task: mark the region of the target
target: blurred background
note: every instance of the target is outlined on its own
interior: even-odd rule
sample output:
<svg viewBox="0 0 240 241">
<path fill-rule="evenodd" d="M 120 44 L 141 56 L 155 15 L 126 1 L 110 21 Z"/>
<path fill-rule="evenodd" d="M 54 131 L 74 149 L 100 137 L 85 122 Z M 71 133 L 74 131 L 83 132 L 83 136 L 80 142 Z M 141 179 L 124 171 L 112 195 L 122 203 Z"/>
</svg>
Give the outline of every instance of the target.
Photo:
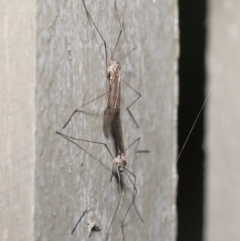
<svg viewBox="0 0 240 241">
<path fill-rule="evenodd" d="M 240 153 L 240 110 L 239 106 L 240 102 L 239 96 L 240 86 L 239 76 L 240 50 L 239 35 L 240 19 L 238 11 L 240 7 L 240 1 L 222 0 L 198 0 L 194 1 L 186 0 L 179 0 L 180 49 L 179 68 L 179 79 L 180 91 L 178 122 L 178 143 L 180 152 L 199 113 L 200 114 L 183 152 L 178 163 L 178 171 L 179 177 L 177 203 L 178 213 L 178 224 L 177 241 L 240 240 L 240 197 L 239 193 L 240 181 L 239 175 L 240 167 L 239 159 Z M 206 103 L 201 113 L 200 110 L 204 102 Z"/>
</svg>

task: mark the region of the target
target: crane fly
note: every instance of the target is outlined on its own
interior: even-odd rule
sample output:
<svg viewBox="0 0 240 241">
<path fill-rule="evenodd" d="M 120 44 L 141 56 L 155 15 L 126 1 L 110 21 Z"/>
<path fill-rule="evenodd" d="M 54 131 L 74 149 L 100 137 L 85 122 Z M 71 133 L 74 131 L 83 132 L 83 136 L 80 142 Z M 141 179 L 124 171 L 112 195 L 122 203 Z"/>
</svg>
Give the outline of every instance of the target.
<svg viewBox="0 0 240 241">
<path fill-rule="evenodd" d="M 75 138 L 67 136 L 57 131 L 57 133 L 73 143 L 76 144 L 73 140 L 79 140 L 87 142 L 92 142 L 92 143 L 104 145 L 111 156 L 112 160 L 112 171 L 110 181 L 111 182 L 114 172 L 116 172 L 118 181 L 120 196 L 112 219 L 106 235 L 107 240 L 112 225 L 116 215 L 122 199 L 121 180 L 121 176 L 124 171 L 131 183 L 133 187 L 133 195 L 132 200 L 122 221 L 121 226 L 124 240 L 125 240 L 124 227 L 124 222 L 129 212 L 131 207 L 133 204 L 138 191 L 136 187 L 136 175 L 126 168 L 127 162 L 126 155 L 126 151 L 124 145 L 122 130 L 120 116 L 120 87 L 119 83 L 120 83 L 119 79 L 118 70 L 119 66 L 114 64 L 112 69 L 110 81 L 111 85 L 111 91 L 109 96 L 108 101 L 109 106 L 113 106 L 113 108 L 106 108 L 106 111 L 110 111 L 108 114 L 112 120 L 111 124 L 112 126 L 112 132 L 114 136 L 116 143 L 118 156 L 114 158 L 110 150 L 106 144 L 101 142 L 92 141 Z M 137 150 L 138 144 L 141 138 L 139 138 L 133 142 L 127 149 L 128 150 L 133 144 L 137 143 L 136 150 L 135 148 L 135 153 L 148 153 L 148 150 Z"/>
<path fill-rule="evenodd" d="M 110 57 L 110 61 L 108 63 L 108 55 L 107 46 L 106 42 L 94 21 L 93 20 L 87 8 L 84 0 L 82 0 L 87 16 L 89 22 L 92 23 L 98 34 L 104 43 L 105 55 L 106 73 L 106 77 L 109 83 L 109 90 L 103 94 L 89 101 L 83 105 L 75 109 L 63 127 L 64 129 L 68 125 L 74 115 L 79 112 L 83 112 L 80 110 L 87 105 L 100 98 L 108 94 L 107 103 L 104 112 L 103 130 L 106 137 L 108 137 L 116 106 L 120 88 L 120 82 L 122 81 L 139 96 L 126 108 L 129 114 L 138 128 L 140 127 L 136 120 L 130 109 L 130 108 L 137 100 L 141 98 L 141 94 L 132 87 L 125 81 L 121 78 L 120 74 L 121 70 L 121 66 L 120 62 L 114 59 L 114 55 L 116 51 L 118 45 L 123 31 L 123 24 L 121 24 L 117 8 L 116 1 L 115 2 L 115 10 L 118 20 L 120 26 L 120 30 L 118 36 L 114 49 Z M 137 47 L 130 34 L 131 39 L 136 46 L 121 58 L 122 59 L 124 58 L 136 49 Z"/>
<path fill-rule="evenodd" d="M 138 146 L 140 139 L 140 137 L 135 140 L 125 151 L 124 147 L 120 120 L 119 118 L 120 112 L 117 112 L 114 117 L 113 124 L 113 129 L 115 129 L 114 135 L 115 133 L 116 138 L 118 153 L 117 157 L 115 159 L 114 157 L 110 150 L 110 149 L 106 143 L 102 142 L 87 140 L 79 138 L 71 137 L 57 131 L 56 133 L 69 141 L 77 146 L 81 148 L 77 142 L 75 141 L 80 141 L 90 143 L 92 143 L 104 146 L 107 150 L 112 159 L 112 169 L 110 181 L 111 183 L 114 172 L 116 172 L 118 181 L 120 196 L 112 219 L 106 235 L 106 239 L 108 239 L 108 236 L 122 199 L 121 181 L 121 176 L 123 172 L 126 174 L 132 185 L 134 190 L 133 195 L 131 202 L 123 219 L 121 223 L 121 226 L 124 240 L 125 240 L 124 229 L 124 222 L 129 212 L 131 207 L 134 203 L 134 201 L 138 191 L 136 187 L 136 175 L 126 168 L 127 162 L 125 152 L 129 149 L 135 144 L 136 144 L 135 151 L 135 153 L 147 153 L 150 151 L 146 150 L 138 150 Z M 135 205 L 136 211 L 142 222 L 142 219 Z M 76 228 L 77 224 L 81 221 L 78 221 L 73 231 L 74 232 Z M 134 180 L 133 182 L 132 178 L 129 176 L 132 176 Z"/>
<path fill-rule="evenodd" d="M 108 60 L 107 47 L 106 42 L 98 29 L 89 12 L 84 1 L 82 0 L 89 22 L 93 24 L 104 44 L 105 51 L 106 69 L 106 76 L 108 80 L 109 84 L 109 90 L 105 93 L 90 101 L 78 108 L 74 110 L 74 111 L 66 123 L 63 127 L 64 129 L 71 120 L 75 113 L 80 112 L 83 107 L 100 98 L 108 94 L 107 104 L 105 108 L 104 115 L 103 128 L 105 136 L 108 137 L 110 130 L 115 138 L 117 149 L 118 156 L 114 158 L 109 148 L 105 143 L 81 139 L 68 136 L 58 132 L 57 133 L 71 142 L 77 145 L 74 140 L 78 140 L 98 144 L 104 145 L 107 149 L 112 159 L 112 172 L 110 180 L 111 182 L 114 172 L 117 173 L 117 177 L 119 186 L 120 196 L 112 219 L 106 235 L 107 239 L 116 215 L 122 199 L 121 180 L 121 176 L 124 171 L 131 183 L 133 187 L 133 196 L 131 202 L 123 219 L 121 225 L 124 240 L 125 240 L 124 229 L 124 222 L 128 214 L 137 194 L 136 181 L 136 175 L 126 168 L 127 161 L 126 158 L 121 125 L 120 116 L 120 82 L 123 81 L 124 83 L 138 94 L 138 98 L 133 101 L 127 108 L 130 115 L 138 127 L 139 126 L 131 112 L 130 108 L 140 97 L 141 99 L 141 94 L 139 93 L 127 83 L 121 79 L 121 67 L 120 62 L 114 59 L 114 54 L 117 48 L 123 30 L 118 13 L 116 3 L 115 1 L 115 7 L 120 27 L 121 28 L 113 51 L 110 58 L 109 65 Z M 138 151 L 137 149 L 140 138 L 138 138 L 128 149 L 137 142 L 135 152 L 150 152 L 148 151 Z M 125 55 L 124 58 L 134 50 L 137 48 L 135 44 L 135 48 Z"/>
</svg>

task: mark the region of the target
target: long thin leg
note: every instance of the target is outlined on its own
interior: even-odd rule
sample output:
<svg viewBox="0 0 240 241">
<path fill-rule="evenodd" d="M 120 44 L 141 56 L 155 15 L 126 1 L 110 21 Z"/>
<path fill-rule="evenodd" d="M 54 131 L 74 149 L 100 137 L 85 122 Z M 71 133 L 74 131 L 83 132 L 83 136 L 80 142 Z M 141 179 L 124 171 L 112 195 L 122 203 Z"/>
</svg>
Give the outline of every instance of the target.
<svg viewBox="0 0 240 241">
<path fill-rule="evenodd" d="M 141 94 L 132 87 L 127 83 L 124 80 L 120 79 L 128 86 L 139 95 L 138 98 L 133 101 L 127 108 L 128 111 L 131 117 L 135 123 L 137 127 L 138 129 L 139 127 L 139 126 L 135 118 L 130 110 L 130 108 L 137 100 L 141 98 Z M 137 49 L 137 46 L 129 32 L 129 35 L 131 39 L 134 44 L 134 48 L 131 50 L 120 59 L 120 61 L 130 54 L 132 52 Z M 114 4 L 117 17 L 119 22 L 120 28 L 124 30 L 125 29 L 124 27 L 124 23 L 121 24 L 118 12 L 116 1 L 115 0 Z M 126 7 L 126 4 L 125 5 Z"/>
<path fill-rule="evenodd" d="M 137 46 L 129 32 L 128 33 L 131 39 L 134 44 L 134 46 L 132 50 L 131 50 L 126 54 L 122 57 L 121 58 L 119 61 L 123 60 L 125 58 L 130 54 L 137 49 Z M 122 25 L 124 30 L 125 30 L 124 25 L 125 24 Z"/>
<path fill-rule="evenodd" d="M 129 87 L 136 93 L 138 94 L 138 96 L 127 108 L 128 111 L 131 117 L 135 123 L 137 127 L 138 128 L 139 128 L 139 124 L 137 122 L 130 109 L 130 107 L 142 97 L 142 95 L 136 90 L 128 84 L 128 83 L 121 79 L 122 81 L 123 82 Z"/>
<path fill-rule="evenodd" d="M 130 104 L 127 108 L 128 111 L 131 117 L 135 123 L 137 127 L 138 129 L 139 127 L 139 126 L 137 122 L 129 108 L 139 99 L 141 98 L 141 94 L 132 87 L 127 83 L 125 81 L 121 79 L 124 83 L 137 93 L 140 96 Z M 129 33 L 129 35 L 131 39 L 134 44 L 134 48 L 131 50 L 120 59 L 120 61 L 126 57 L 132 52 L 137 49 L 137 45 L 136 44 L 132 38 L 132 37 Z M 124 23 L 121 24 L 117 8 L 116 1 L 115 2 L 115 10 L 118 18 L 119 24 L 122 30 L 123 29 L 124 31 L 125 27 L 124 29 Z"/>
<path fill-rule="evenodd" d="M 116 14 L 119 22 L 120 28 L 120 30 L 117 41 L 115 45 L 114 49 L 111 55 L 111 58 L 112 60 L 115 52 L 120 39 L 120 37 L 122 33 L 123 29 L 122 31 L 122 26 L 120 20 L 117 8 L 116 2 L 115 0 L 114 5 Z"/>
<path fill-rule="evenodd" d="M 113 159 L 114 159 L 112 154 L 109 148 L 106 143 L 94 141 L 87 140 L 78 138 L 71 137 L 57 131 L 56 132 L 57 134 L 65 138 L 66 139 L 79 147 L 79 145 L 75 142 L 71 140 L 74 140 L 81 141 L 85 142 L 98 144 L 103 145 L 105 146 L 108 151 L 108 152 L 112 158 Z"/>
<path fill-rule="evenodd" d="M 124 170 L 129 179 L 132 184 L 135 191 L 134 193 L 133 191 L 133 196 L 132 200 L 124 217 L 121 223 L 121 225 L 123 236 L 124 241 L 125 241 L 124 226 L 124 222 L 130 210 L 130 209 L 134 202 L 138 191 L 136 187 L 136 175 L 134 174 L 126 168 L 124 168 Z M 129 175 L 128 173 L 129 173 L 133 176 L 134 180 L 133 182 Z"/>
<path fill-rule="evenodd" d="M 122 28 L 119 33 L 117 41 L 115 45 L 114 50 L 111 56 L 111 59 L 113 59 L 114 54 L 120 39 L 122 32 Z"/>
<path fill-rule="evenodd" d="M 140 142 L 140 137 L 138 138 L 131 144 L 130 143 L 130 147 L 129 145 L 127 149 L 124 150 L 126 151 L 130 149 L 136 142 L 137 144 L 135 148 L 135 153 L 148 153 L 151 151 L 147 150 L 140 150 L 136 149 L 138 148 L 139 140 Z"/>
<path fill-rule="evenodd" d="M 115 12 L 117 16 L 117 17 L 120 27 L 121 31 L 123 29 L 120 19 L 118 12 L 118 10 L 116 0 L 114 2 L 114 4 Z"/>
<path fill-rule="evenodd" d="M 88 209 L 87 207 L 83 213 L 74 227 L 71 233 L 72 236 L 75 231 L 77 227 L 81 220 L 87 212 L 87 208 Z"/>
<path fill-rule="evenodd" d="M 120 195 L 118 203 L 116 208 L 112 219 L 106 235 L 106 240 L 108 240 L 109 233 L 114 220 L 120 204 L 122 197 L 121 182 L 119 170 L 117 168 L 118 179 L 119 189 Z"/>
<path fill-rule="evenodd" d="M 138 138 L 126 149 L 124 150 L 126 151 L 130 149 L 136 142 L 137 144 L 135 148 L 135 153 L 148 153 L 151 151 L 147 150 L 140 150 L 136 149 L 138 148 L 139 140 L 140 142 L 140 137 Z M 133 204 L 138 215 L 141 221 L 143 222 L 143 220 L 141 216 L 135 203 L 135 201 Z M 129 169 L 128 171 L 130 172 Z"/>
<path fill-rule="evenodd" d="M 137 127 L 138 129 L 139 127 L 139 125 L 136 120 L 130 109 L 131 106 L 143 96 L 136 90 L 126 82 L 125 81 L 121 79 L 125 84 L 138 94 L 137 100 L 136 98 L 127 108 L 127 110 L 129 114 L 135 123 Z M 121 25 L 121 23 L 118 12 L 116 1 L 115 0 L 114 5 L 117 16 L 119 24 L 121 29 L 125 29 L 124 28 L 123 22 Z M 131 35 L 129 33 L 129 35 L 131 39 L 134 44 L 134 48 L 131 50 L 120 59 L 121 60 L 123 59 L 132 52 L 137 49 L 137 46 L 133 39 Z M 125 4 L 124 9 L 126 5 L 127 4 Z M 115 49 L 114 50 L 115 52 Z"/>
<path fill-rule="evenodd" d="M 99 30 L 92 18 L 87 8 L 84 0 L 82 0 L 87 16 L 88 20 L 91 23 L 92 22 L 94 26 L 102 40 L 104 44 L 105 50 L 106 69 L 107 72 L 108 63 L 107 54 L 107 47 L 106 42 Z M 63 127 L 64 128 L 66 127 L 74 115 L 75 113 L 80 112 L 81 112 L 80 109 L 88 104 L 101 97 L 105 95 L 111 91 L 108 91 L 108 92 L 96 98 L 80 107 L 76 109 L 75 110 L 70 117 Z M 121 36 L 121 31 L 120 34 Z"/>
<path fill-rule="evenodd" d="M 122 23 L 122 25 L 120 19 L 118 12 L 118 10 L 117 5 L 115 0 L 114 4 L 115 10 L 118 20 L 120 27 L 120 29 L 124 31 L 125 30 L 124 25 L 124 19 Z M 137 49 L 137 46 L 129 32 L 128 32 L 131 39 L 134 44 L 134 48 L 131 50 L 126 54 L 118 61 L 120 61 L 126 57 L 132 52 Z M 125 14 L 126 2 L 125 0 L 124 10 L 124 14 Z"/>
<path fill-rule="evenodd" d="M 90 14 L 87 8 L 84 0 L 82 0 L 83 4 L 87 14 L 88 20 L 90 19 L 98 33 L 102 40 L 104 44 L 105 50 L 106 67 L 106 71 L 108 66 L 107 51 L 107 47 L 106 42 L 102 35 L 97 27 Z"/>
<path fill-rule="evenodd" d="M 104 96 L 110 92 L 111 91 L 109 91 L 105 93 L 90 101 L 81 106 L 74 110 L 74 111 L 66 123 L 64 124 L 63 129 L 67 126 L 70 121 L 75 114 L 75 113 L 80 112 L 82 111 L 80 109 L 94 101 Z"/>
</svg>

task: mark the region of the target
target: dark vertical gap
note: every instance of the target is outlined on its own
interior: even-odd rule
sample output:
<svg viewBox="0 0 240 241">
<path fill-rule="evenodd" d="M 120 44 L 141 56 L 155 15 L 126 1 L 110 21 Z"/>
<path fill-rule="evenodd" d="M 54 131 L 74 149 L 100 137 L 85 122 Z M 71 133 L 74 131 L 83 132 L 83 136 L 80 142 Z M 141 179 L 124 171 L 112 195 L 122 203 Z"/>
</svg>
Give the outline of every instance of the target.
<svg viewBox="0 0 240 241">
<path fill-rule="evenodd" d="M 180 32 L 180 51 L 179 68 L 180 94 L 178 118 L 178 143 L 180 151 L 204 101 L 205 69 L 205 65 L 206 19 L 206 0 L 179 0 Z M 204 113 L 202 113 L 178 162 L 178 171 L 179 177 L 177 203 L 178 215 L 178 230 L 177 241 L 203 241 L 203 227 L 204 183 L 204 154 L 203 149 L 204 127 Z"/>
</svg>

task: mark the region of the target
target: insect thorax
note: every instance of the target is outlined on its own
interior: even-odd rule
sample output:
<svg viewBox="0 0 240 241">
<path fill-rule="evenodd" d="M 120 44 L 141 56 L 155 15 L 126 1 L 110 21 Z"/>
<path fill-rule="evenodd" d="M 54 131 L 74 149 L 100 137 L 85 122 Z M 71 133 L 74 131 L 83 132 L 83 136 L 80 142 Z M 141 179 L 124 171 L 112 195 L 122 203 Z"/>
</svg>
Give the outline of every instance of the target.
<svg viewBox="0 0 240 241">
<path fill-rule="evenodd" d="M 114 160 L 115 165 L 116 163 L 117 169 L 120 171 L 118 172 L 122 172 L 127 163 L 125 155 L 124 155 L 120 153 Z"/>
<path fill-rule="evenodd" d="M 115 59 L 111 59 L 109 66 L 107 69 L 107 72 L 108 78 L 112 80 L 113 79 L 118 79 L 120 75 L 121 66 L 119 62 L 114 60 Z"/>
</svg>

